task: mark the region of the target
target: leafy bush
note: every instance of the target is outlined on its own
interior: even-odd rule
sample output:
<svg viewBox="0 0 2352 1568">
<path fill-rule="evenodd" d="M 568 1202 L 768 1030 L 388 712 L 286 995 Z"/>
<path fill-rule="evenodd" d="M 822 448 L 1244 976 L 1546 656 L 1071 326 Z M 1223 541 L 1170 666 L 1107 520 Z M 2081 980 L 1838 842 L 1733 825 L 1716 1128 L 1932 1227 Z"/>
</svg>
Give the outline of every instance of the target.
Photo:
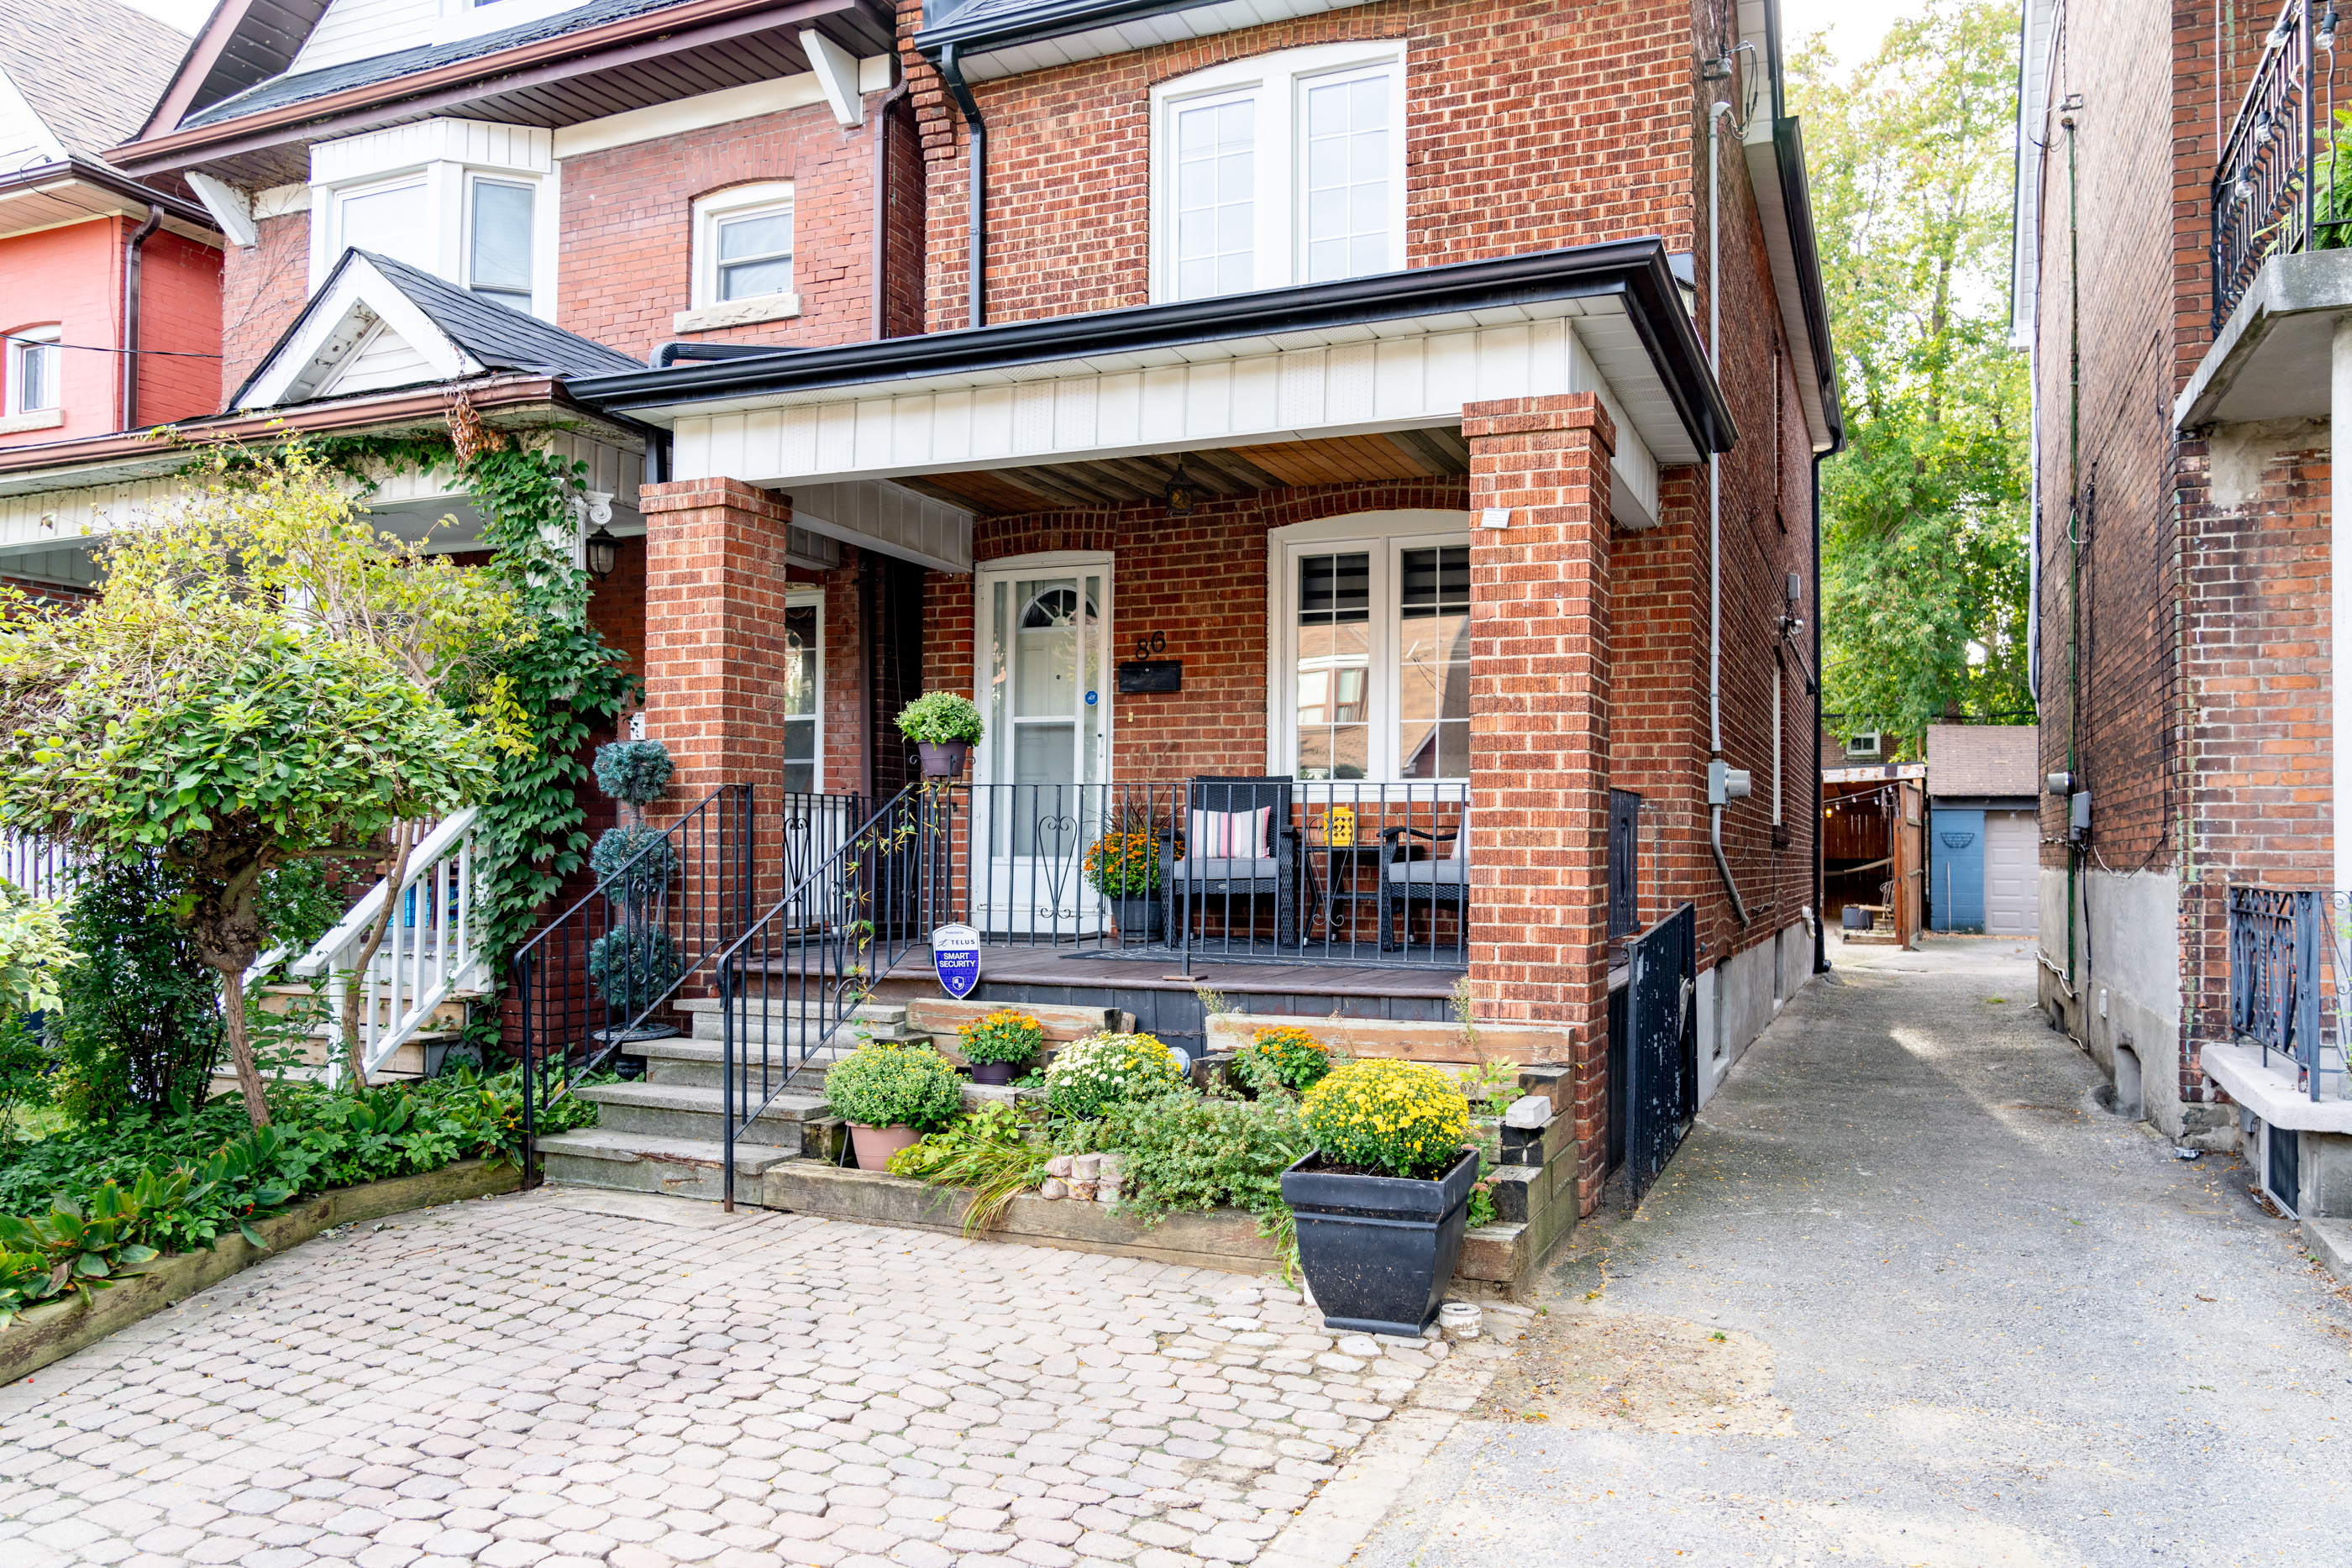
<svg viewBox="0 0 2352 1568">
<path fill-rule="evenodd" d="M 340 922 L 365 884 L 373 883 L 373 873 L 351 858 L 331 857 L 301 859 L 274 866 L 264 873 L 257 904 L 266 947 L 284 947 L 289 961 L 299 957 Z"/>
<path fill-rule="evenodd" d="M 1262 1093 L 1280 1090 L 1301 1093 L 1326 1076 L 1331 1069 L 1330 1051 L 1306 1030 L 1286 1025 L 1259 1030 L 1252 1040 L 1237 1052 L 1233 1066 L 1234 1074 L 1251 1088 Z"/>
<path fill-rule="evenodd" d="M 616 1010 L 632 1017 L 667 992 L 679 978 L 683 962 L 674 941 L 664 929 L 646 925 L 625 925 L 597 938 L 587 949 L 586 967 L 590 980 Z"/>
<path fill-rule="evenodd" d="M 1300 1105 L 1300 1120 L 1318 1150 L 1333 1163 L 1374 1174 L 1419 1178 L 1438 1175 L 1459 1158 L 1469 1126 L 1469 1104 L 1450 1075 L 1433 1066 L 1376 1058 L 1338 1067 L 1306 1094 Z"/>
<path fill-rule="evenodd" d="M 979 708 L 969 699 L 949 691 L 933 691 L 917 698 L 899 713 L 896 721 L 905 737 L 917 743 L 947 744 L 960 742 L 976 745 L 983 737 L 983 723 Z"/>
<path fill-rule="evenodd" d="M 1056 1124 L 1057 1141 L 1070 1153 L 1118 1152 L 1125 1186 L 1120 1210 L 1150 1224 L 1169 1211 L 1231 1207 L 1246 1210 L 1257 1218 L 1260 1234 L 1276 1239 L 1285 1256 L 1286 1273 L 1296 1254 L 1293 1218 L 1281 1193 L 1281 1173 L 1316 1146 L 1301 1122 L 1297 1104 L 1285 1096 L 1251 1102 L 1179 1091 L 1112 1107 L 1101 1118 Z"/>
<path fill-rule="evenodd" d="M 654 740 L 623 740 L 599 747 L 593 765 L 599 788 L 611 799 L 639 808 L 656 800 L 667 787 L 675 766 L 665 747 Z"/>
<path fill-rule="evenodd" d="M 1058 1052 L 1045 1072 L 1047 1105 L 1059 1116 L 1097 1117 L 1120 1103 L 1156 1097 L 1182 1084 L 1186 1069 L 1181 1058 L 1153 1035 L 1103 1032 L 1076 1040 Z"/>
<path fill-rule="evenodd" d="M 928 1134 L 949 1126 L 961 1110 L 961 1080 L 945 1058 L 927 1045 L 916 1046 L 869 1040 L 845 1059 L 831 1066 L 825 1076 L 825 1095 L 833 1111 L 851 1123 L 870 1127 L 908 1126 Z"/>
<path fill-rule="evenodd" d="M 105 866 L 83 883 L 67 909 L 63 926 L 67 941 L 83 958 L 60 977 L 61 1009 L 54 1040 L 59 1066 L 56 1102 L 78 1120 L 105 1122 L 138 1108 L 159 1113 L 178 1097 L 200 1103 L 226 1038 L 214 977 L 176 913 L 189 895 L 178 878 L 159 864 L 143 859 Z"/>
<path fill-rule="evenodd" d="M 1044 1027 L 1034 1019 L 1009 1009 L 995 1011 L 958 1027 L 961 1052 L 970 1063 L 1018 1063 L 1031 1060 L 1045 1047 Z"/>
</svg>

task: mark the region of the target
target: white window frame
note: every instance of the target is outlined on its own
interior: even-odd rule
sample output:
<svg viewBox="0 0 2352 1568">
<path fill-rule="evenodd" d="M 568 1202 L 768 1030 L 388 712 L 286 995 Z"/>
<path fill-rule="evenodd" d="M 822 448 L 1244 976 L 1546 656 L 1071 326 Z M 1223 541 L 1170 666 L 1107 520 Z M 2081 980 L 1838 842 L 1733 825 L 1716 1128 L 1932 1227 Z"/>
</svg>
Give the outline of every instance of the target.
<svg viewBox="0 0 2352 1568">
<path fill-rule="evenodd" d="M 1284 527 L 1269 532 L 1267 585 L 1267 773 L 1296 774 L 1298 559 L 1359 549 L 1370 555 L 1370 678 L 1367 720 L 1371 733 L 1364 780 L 1300 780 L 1299 789 L 1309 794 L 1331 787 L 1352 789 L 1361 784 L 1436 785 L 1441 791 L 1467 790 L 1468 779 L 1402 779 L 1398 747 L 1398 662 L 1402 643 L 1402 615 L 1396 594 L 1401 553 L 1409 549 L 1470 546 L 1474 541 L 1465 513 L 1414 510 L 1363 513 Z"/>
<path fill-rule="evenodd" d="M 310 290 L 315 296 L 347 247 L 341 233 L 341 205 L 348 198 L 422 183 L 425 221 L 430 227 L 425 248 L 433 259 L 424 269 L 456 287 L 471 292 L 471 195 L 477 179 L 530 188 L 533 193 L 530 316 L 555 322 L 560 206 L 560 165 L 539 166 L 478 152 L 471 133 L 506 129 L 457 121 L 429 121 L 394 130 L 419 133 L 406 140 L 394 133 L 373 132 L 313 149 L 314 167 L 322 149 L 362 144 L 359 155 L 340 158 L 332 177 L 310 183 Z M 455 158 L 430 154 L 462 152 Z M 526 149 L 514 156 L 531 157 Z"/>
<path fill-rule="evenodd" d="M 588 0 L 440 0 L 439 16 L 432 31 L 431 42 L 440 44 L 499 32 L 580 7 Z"/>
<path fill-rule="evenodd" d="M 60 323 L 22 328 L 5 334 L 5 414 L 12 421 L 21 417 L 30 422 L 25 428 L 37 428 L 47 423 L 61 423 L 64 406 L 62 349 L 58 347 L 63 333 Z M 27 350 L 36 347 L 47 349 L 55 385 L 53 400 L 30 409 L 24 403 L 23 367 Z"/>
<path fill-rule="evenodd" d="M 814 608 L 816 614 L 816 636 L 814 666 L 814 739 L 813 769 L 809 793 L 823 793 L 824 787 L 826 747 L 825 697 L 825 596 L 821 588 L 792 591 L 783 597 L 786 609 Z M 780 767 L 784 759 L 779 757 Z"/>
<path fill-rule="evenodd" d="M 689 308 L 673 317 L 673 330 L 687 332 L 792 319 L 802 314 L 801 298 L 797 292 L 799 231 L 793 181 L 769 181 L 729 187 L 697 198 L 691 204 L 691 277 Z M 719 231 L 722 223 L 779 210 L 794 214 L 793 258 L 794 288 L 730 300 L 719 298 Z"/>
<path fill-rule="evenodd" d="M 1178 112 L 1219 99 L 1249 99 L 1255 102 L 1253 235 L 1256 252 L 1252 287 L 1271 288 L 1305 281 L 1304 109 L 1307 89 L 1329 78 L 1387 68 L 1390 90 L 1390 270 L 1406 267 L 1406 112 L 1407 52 L 1404 39 L 1351 41 L 1282 51 L 1231 61 L 1155 85 L 1150 92 L 1150 298 L 1155 302 L 1176 300 L 1175 121 Z"/>
<path fill-rule="evenodd" d="M 478 295 L 481 292 L 473 275 L 476 190 L 485 183 L 529 190 L 532 197 L 531 222 L 531 277 L 530 299 L 526 310 L 535 308 L 540 295 L 540 255 L 541 245 L 539 204 L 544 196 L 539 179 L 501 172 L 467 170 L 465 174 L 460 209 L 459 258 L 461 263 L 462 288 Z"/>
</svg>

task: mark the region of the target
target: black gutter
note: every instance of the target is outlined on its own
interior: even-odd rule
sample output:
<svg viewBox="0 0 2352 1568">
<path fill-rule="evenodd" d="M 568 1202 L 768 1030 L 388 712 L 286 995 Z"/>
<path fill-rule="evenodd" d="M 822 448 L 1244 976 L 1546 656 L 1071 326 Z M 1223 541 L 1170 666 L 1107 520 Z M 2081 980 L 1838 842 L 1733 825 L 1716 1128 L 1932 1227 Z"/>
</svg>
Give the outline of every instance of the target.
<svg viewBox="0 0 2352 1568">
<path fill-rule="evenodd" d="M 715 361 L 771 356 L 779 351 L 772 345 L 712 342 L 693 340 L 668 340 L 657 344 L 648 361 L 649 368 L 658 371 L 667 370 L 679 361 Z"/>
<path fill-rule="evenodd" d="M 1785 214 L 1801 287 L 1801 306 L 1811 341 L 1818 392 L 1832 442 L 1831 454 L 1844 449 L 1845 436 L 1837 373 L 1799 121 L 1791 117 L 1774 121 L 1774 147 Z"/>
<path fill-rule="evenodd" d="M 1824 728 L 1825 680 L 1822 666 L 1822 636 L 1821 464 L 1832 453 L 1814 453 L 1812 459 L 1812 582 L 1813 725 L 1807 749 L 1811 756 L 1812 796 L 1811 816 L 1814 931 L 1814 973 L 1827 973 L 1831 967 L 1826 956 L 1825 864 L 1822 838 L 1823 789 L 1819 741 Z"/>
<path fill-rule="evenodd" d="M 573 395 L 594 405 L 641 410 L 963 373 L 1073 359 L 1578 298 L 1619 300 L 1657 371 L 1683 424 L 1701 451 L 1728 452 L 1738 430 L 1680 298 L 1663 241 L 1648 237 L 1217 298 L 1123 308 L 843 346 L 749 353 L 704 367 L 583 378 L 568 385 Z"/>
<path fill-rule="evenodd" d="M 985 327 L 986 186 L 986 127 L 960 68 L 957 47 L 950 43 L 940 50 L 933 62 L 962 113 L 968 128 L 969 199 L 968 234 L 969 265 L 967 329 Z"/>
<path fill-rule="evenodd" d="M 1223 0 L 1051 0 L 1045 4 L 1024 5 L 1017 8 L 997 6 L 975 20 L 960 23 L 952 18 L 916 33 L 911 40 L 917 49 L 929 57 L 951 47 L 965 55 L 1116 26 L 1158 16 L 1222 4 Z"/>
</svg>

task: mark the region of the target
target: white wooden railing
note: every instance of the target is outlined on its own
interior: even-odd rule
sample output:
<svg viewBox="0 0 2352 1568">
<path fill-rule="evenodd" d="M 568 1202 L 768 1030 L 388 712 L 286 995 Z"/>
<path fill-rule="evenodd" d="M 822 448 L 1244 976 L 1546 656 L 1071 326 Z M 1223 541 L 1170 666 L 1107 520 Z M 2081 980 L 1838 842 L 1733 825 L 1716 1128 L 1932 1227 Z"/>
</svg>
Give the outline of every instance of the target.
<svg viewBox="0 0 2352 1568">
<path fill-rule="evenodd" d="M 346 988 L 355 981 L 362 987 L 359 1013 L 362 1064 L 373 1076 L 401 1045 L 422 1030 L 443 1003 L 488 991 L 490 977 L 478 944 L 473 916 L 480 883 L 474 841 L 478 810 L 470 807 L 438 823 L 412 853 L 401 887 L 394 892 L 381 879 L 334 927 L 291 967 L 296 977 L 326 979 L 330 1039 L 339 1040 Z M 389 895 L 401 901 L 385 938 L 362 977 L 352 975 L 358 954 Z M 340 1073 L 342 1051 L 333 1044 L 328 1058 Z"/>
</svg>

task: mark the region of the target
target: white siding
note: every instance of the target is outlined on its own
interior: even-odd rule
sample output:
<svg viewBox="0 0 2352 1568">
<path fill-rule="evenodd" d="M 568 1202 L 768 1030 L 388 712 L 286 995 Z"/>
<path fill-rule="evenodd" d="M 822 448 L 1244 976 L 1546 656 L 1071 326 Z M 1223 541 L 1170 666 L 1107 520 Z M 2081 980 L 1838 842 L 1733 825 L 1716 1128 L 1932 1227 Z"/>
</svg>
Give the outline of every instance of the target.
<svg viewBox="0 0 2352 1568">
<path fill-rule="evenodd" d="M 294 75 L 427 44 L 442 13 L 439 0 L 333 0 L 292 62 L 288 74 Z"/>
<path fill-rule="evenodd" d="M 10 170 L 62 160 L 65 151 L 13 83 L 4 68 L 0 68 L 0 170 Z"/>
<path fill-rule="evenodd" d="M 348 395 L 363 392 L 411 385 L 436 379 L 434 366 L 403 337 L 380 325 L 339 370 L 314 395 L 320 397 Z"/>
</svg>

